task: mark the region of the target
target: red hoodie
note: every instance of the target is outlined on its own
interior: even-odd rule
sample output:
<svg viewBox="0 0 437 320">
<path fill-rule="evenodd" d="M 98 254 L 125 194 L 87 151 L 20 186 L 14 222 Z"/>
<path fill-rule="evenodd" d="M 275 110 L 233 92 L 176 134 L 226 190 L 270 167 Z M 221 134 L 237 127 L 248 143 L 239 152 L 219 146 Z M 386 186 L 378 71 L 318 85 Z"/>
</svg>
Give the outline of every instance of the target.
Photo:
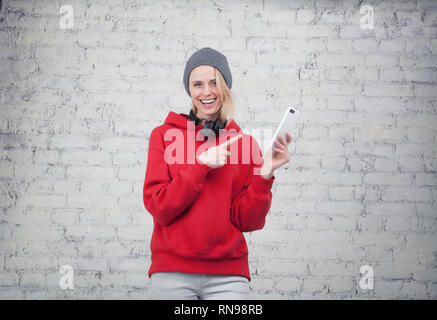
<svg viewBox="0 0 437 320">
<path fill-rule="evenodd" d="M 265 223 L 265 217 L 269 211 L 272 197 L 271 188 L 275 178 L 266 179 L 254 173 L 254 168 L 260 168 L 263 162 L 255 159 L 257 154 L 262 157 L 261 151 L 255 139 L 246 134 L 227 148 L 231 153 L 225 166 L 214 169 L 198 161 L 194 154 L 187 154 L 187 142 L 197 149 L 208 140 L 197 141 L 191 137 L 204 137 L 196 134 L 204 127 L 188 121 L 188 115 L 175 113 L 170 111 L 164 124 L 153 129 L 150 137 L 147 166 L 143 191 L 143 199 L 146 210 L 153 216 L 154 228 L 151 243 L 151 266 L 147 275 L 157 272 L 181 272 L 215 274 L 240 275 L 250 278 L 248 262 L 248 250 L 243 233 L 261 229 Z M 168 164 L 170 146 L 166 149 L 170 144 L 183 154 L 184 161 Z M 219 138 L 235 136 L 237 132 L 242 135 L 240 127 L 232 119 L 224 129 L 235 132 L 222 134 Z M 164 135 L 170 128 L 173 133 L 177 132 L 171 140 Z M 214 137 L 212 144 L 205 144 L 202 148 L 224 142 Z M 238 152 L 238 163 L 229 160 L 233 155 L 235 160 Z M 252 149 L 243 148 L 243 144 L 250 145 Z"/>
</svg>

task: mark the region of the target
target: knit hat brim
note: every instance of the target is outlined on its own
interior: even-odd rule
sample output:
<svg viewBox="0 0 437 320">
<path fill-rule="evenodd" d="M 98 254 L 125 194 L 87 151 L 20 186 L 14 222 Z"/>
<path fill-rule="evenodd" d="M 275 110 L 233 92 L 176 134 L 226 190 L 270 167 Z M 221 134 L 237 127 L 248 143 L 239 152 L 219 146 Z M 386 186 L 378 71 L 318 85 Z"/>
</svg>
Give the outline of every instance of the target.
<svg viewBox="0 0 437 320">
<path fill-rule="evenodd" d="M 183 79 L 186 92 L 190 97 L 189 84 L 189 77 L 193 69 L 199 66 L 203 65 L 207 65 L 212 66 L 216 68 L 220 71 L 229 89 L 232 87 L 232 77 L 226 57 L 221 53 L 209 47 L 205 47 L 195 52 L 189 59 L 185 67 Z"/>
</svg>

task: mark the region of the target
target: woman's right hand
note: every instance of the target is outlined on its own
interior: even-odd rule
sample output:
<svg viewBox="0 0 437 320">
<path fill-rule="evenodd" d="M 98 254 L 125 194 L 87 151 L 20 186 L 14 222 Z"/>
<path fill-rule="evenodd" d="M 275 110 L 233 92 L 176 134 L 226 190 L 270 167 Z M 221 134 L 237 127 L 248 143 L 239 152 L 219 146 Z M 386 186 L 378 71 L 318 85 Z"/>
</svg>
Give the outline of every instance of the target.
<svg viewBox="0 0 437 320">
<path fill-rule="evenodd" d="M 212 168 L 218 168 L 223 166 L 226 162 L 227 157 L 231 154 L 227 149 L 229 145 L 243 137 L 243 135 L 239 135 L 233 137 L 221 144 L 212 147 L 201 153 L 197 158 L 200 162 L 207 165 Z"/>
</svg>

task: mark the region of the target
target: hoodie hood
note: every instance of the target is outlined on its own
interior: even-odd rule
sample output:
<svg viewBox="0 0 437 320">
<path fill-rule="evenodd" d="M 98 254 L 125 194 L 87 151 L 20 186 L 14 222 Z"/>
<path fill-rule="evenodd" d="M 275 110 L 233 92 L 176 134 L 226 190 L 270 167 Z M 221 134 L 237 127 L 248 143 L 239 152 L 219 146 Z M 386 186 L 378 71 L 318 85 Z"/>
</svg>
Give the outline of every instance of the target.
<svg viewBox="0 0 437 320">
<path fill-rule="evenodd" d="M 166 119 L 165 120 L 164 124 L 169 125 L 170 125 L 183 129 L 187 129 L 187 124 L 189 117 L 187 114 L 179 113 L 179 114 L 172 111 L 170 111 Z M 229 119 L 227 125 L 225 129 L 228 130 L 234 129 L 238 132 L 240 132 L 241 128 L 237 125 L 233 119 L 230 122 Z M 203 128 L 203 125 L 196 125 L 194 130 L 199 130 Z"/>
</svg>

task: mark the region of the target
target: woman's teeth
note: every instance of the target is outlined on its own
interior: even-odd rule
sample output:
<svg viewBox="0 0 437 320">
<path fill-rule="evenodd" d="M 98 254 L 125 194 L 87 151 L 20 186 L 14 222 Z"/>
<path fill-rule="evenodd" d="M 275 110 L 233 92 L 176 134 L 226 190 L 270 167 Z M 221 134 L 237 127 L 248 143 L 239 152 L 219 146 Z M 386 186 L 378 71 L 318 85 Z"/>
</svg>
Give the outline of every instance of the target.
<svg viewBox="0 0 437 320">
<path fill-rule="evenodd" d="M 209 100 L 199 100 L 204 104 L 209 104 L 213 103 L 216 99 L 213 99 Z"/>
</svg>

